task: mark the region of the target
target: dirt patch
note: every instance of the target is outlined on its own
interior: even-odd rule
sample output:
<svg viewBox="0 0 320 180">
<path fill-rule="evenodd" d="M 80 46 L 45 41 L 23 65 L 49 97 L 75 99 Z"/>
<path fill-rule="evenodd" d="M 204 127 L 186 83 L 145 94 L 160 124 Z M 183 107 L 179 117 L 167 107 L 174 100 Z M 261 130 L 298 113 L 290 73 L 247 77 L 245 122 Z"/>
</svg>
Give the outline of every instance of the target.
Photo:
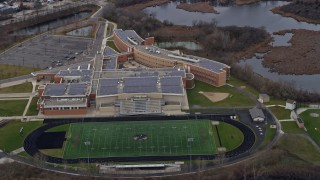
<svg viewBox="0 0 320 180">
<path fill-rule="evenodd" d="M 143 9 L 148 7 L 157 6 L 168 3 L 169 2 L 171 1 L 169 0 L 154 0 L 152 1 L 148 1 L 144 3 L 141 3 L 129 6 L 124 8 L 126 10 L 134 11 L 138 11 L 143 10 Z"/>
<path fill-rule="evenodd" d="M 229 93 L 225 93 L 213 92 L 201 92 L 201 91 L 198 93 L 202 94 L 211 101 L 214 102 L 218 102 L 223 100 L 227 98 L 228 96 L 229 98 Z"/>
<path fill-rule="evenodd" d="M 259 0 L 236 0 L 233 2 L 237 5 L 242 5 L 251 4 L 261 1 Z"/>
<path fill-rule="evenodd" d="M 265 55 L 263 65 L 269 68 L 273 71 L 285 74 L 295 74 L 299 75 L 304 74 L 320 74 L 320 64 L 319 60 L 320 48 L 320 32 L 316 31 L 302 30 L 288 30 L 287 33 L 292 33 L 294 34 L 291 40 L 289 42 L 293 45 L 285 47 L 272 47 L 271 52 Z M 286 33 L 283 30 L 280 34 Z"/>
<path fill-rule="evenodd" d="M 182 9 L 186 11 L 193 12 L 211 13 L 213 13 L 218 14 L 218 10 L 217 12 L 212 5 L 211 6 L 210 2 L 199 2 L 197 3 L 191 3 L 193 4 L 185 3 L 181 3 L 176 6 L 177 9 Z"/>
</svg>

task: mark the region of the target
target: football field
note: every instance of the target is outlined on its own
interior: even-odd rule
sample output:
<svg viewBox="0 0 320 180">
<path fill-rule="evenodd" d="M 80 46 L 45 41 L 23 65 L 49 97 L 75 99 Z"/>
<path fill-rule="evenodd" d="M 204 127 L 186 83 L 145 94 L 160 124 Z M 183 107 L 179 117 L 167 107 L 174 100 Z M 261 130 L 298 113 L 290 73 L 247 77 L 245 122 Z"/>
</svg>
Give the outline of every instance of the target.
<svg viewBox="0 0 320 180">
<path fill-rule="evenodd" d="M 216 145 L 214 141 L 213 132 L 211 121 L 207 120 L 181 120 L 179 121 L 141 121 L 119 122 L 79 123 L 71 124 L 67 133 L 67 139 L 64 146 L 64 158 L 97 157 L 125 157 L 148 156 L 161 156 L 194 155 L 199 155 L 216 154 Z"/>
</svg>

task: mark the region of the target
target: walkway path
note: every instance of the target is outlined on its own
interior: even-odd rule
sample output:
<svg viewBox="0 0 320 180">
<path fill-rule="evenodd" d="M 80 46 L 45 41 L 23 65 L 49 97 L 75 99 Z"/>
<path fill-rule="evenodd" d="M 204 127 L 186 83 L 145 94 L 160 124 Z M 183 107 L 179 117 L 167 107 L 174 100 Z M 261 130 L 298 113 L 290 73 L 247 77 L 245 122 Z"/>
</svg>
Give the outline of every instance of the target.
<svg viewBox="0 0 320 180">
<path fill-rule="evenodd" d="M 27 104 L 23 113 L 23 117 L 27 114 L 28 110 L 33 98 L 35 95 L 36 82 L 34 79 L 32 82 L 33 87 L 32 90 L 32 94 L 34 95 L 30 95 L 29 100 Z"/>
<path fill-rule="evenodd" d="M 0 94 L 0 98 L 20 98 L 33 96 L 36 94 L 34 93 L 7 93 L 5 94 Z"/>
<path fill-rule="evenodd" d="M 23 147 L 21 147 L 9 153 L 12 155 L 16 155 L 20 153 L 25 151 Z"/>
</svg>

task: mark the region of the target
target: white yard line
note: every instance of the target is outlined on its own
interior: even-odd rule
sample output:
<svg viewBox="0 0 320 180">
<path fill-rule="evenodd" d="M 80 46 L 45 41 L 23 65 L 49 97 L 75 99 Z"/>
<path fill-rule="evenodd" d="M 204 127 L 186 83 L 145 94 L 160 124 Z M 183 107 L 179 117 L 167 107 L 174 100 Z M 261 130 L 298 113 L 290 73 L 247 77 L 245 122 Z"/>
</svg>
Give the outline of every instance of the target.
<svg viewBox="0 0 320 180">
<path fill-rule="evenodd" d="M 285 119 L 281 120 L 278 121 L 282 122 L 293 121 L 296 121 L 293 119 Z"/>
</svg>

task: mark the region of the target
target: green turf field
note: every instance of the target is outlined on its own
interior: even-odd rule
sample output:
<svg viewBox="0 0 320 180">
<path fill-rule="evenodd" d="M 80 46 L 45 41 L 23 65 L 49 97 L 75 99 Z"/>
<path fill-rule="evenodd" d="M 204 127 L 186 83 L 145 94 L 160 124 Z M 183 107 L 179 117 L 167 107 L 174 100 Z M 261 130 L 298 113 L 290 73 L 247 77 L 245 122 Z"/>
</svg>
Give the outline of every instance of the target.
<svg viewBox="0 0 320 180">
<path fill-rule="evenodd" d="M 303 113 L 299 115 L 302 118 L 304 122 L 304 126 L 306 127 L 308 135 L 309 134 L 319 145 L 320 143 L 320 117 L 313 117 L 309 114 L 313 113 L 318 114 L 320 115 L 320 109 L 310 109 L 303 112 Z"/>
<path fill-rule="evenodd" d="M 67 142 L 64 151 L 64 158 L 91 157 L 114 157 L 137 156 L 170 156 L 196 154 L 216 154 L 216 149 L 212 129 L 211 121 L 207 120 L 189 121 L 161 121 L 127 122 L 90 123 L 81 123 L 71 124 L 67 136 Z M 148 139 L 144 140 L 135 140 L 134 137 L 141 134 L 146 135 Z"/>
</svg>

